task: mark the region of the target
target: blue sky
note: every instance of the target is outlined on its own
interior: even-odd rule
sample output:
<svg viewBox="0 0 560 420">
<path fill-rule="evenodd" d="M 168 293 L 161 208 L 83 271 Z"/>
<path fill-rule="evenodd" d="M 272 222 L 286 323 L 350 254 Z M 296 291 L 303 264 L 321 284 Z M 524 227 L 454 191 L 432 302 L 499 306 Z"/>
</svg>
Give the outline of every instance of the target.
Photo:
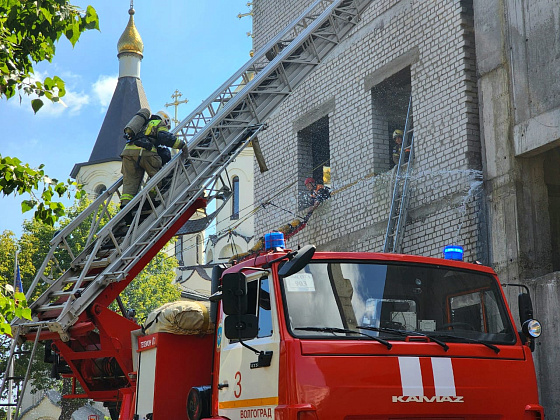
<svg viewBox="0 0 560 420">
<path fill-rule="evenodd" d="M 42 63 L 36 66 L 36 74 L 44 77 L 57 75 L 65 81 L 67 94 L 62 98 L 66 106 L 47 103 L 35 116 L 30 106 L 30 98 L 23 96 L 21 101 L 16 97 L 9 100 L 0 99 L 0 125 L 5 133 L 0 138 L 0 155 L 15 156 L 34 167 L 44 164 L 46 173 L 52 178 L 67 180 L 74 164 L 88 160 L 109 104 L 118 76 L 117 42 L 128 23 L 130 0 L 75 0 L 71 2 L 84 10 L 89 3 L 97 10 L 100 21 L 100 31 L 86 31 L 74 48 L 64 37 L 58 44 L 53 63 Z M 201 0 L 197 1 L 173 0 L 148 1 L 136 0 L 134 20 L 144 44 L 144 56 L 141 66 L 141 80 L 151 108 L 155 110 L 164 109 L 166 103 L 172 102 L 171 96 L 177 88 L 189 102 L 178 107 L 178 120 L 185 117 L 250 58 L 251 39 L 246 33 L 251 31 L 251 17 L 238 18 L 237 14 L 250 12 L 246 0 Z M 8 229 L 20 236 L 23 220 L 32 218 L 32 212 L 21 214 L 20 203 L 26 196 L 0 196 L 0 232 Z M 173 108 L 166 109 L 173 116 Z"/>
</svg>

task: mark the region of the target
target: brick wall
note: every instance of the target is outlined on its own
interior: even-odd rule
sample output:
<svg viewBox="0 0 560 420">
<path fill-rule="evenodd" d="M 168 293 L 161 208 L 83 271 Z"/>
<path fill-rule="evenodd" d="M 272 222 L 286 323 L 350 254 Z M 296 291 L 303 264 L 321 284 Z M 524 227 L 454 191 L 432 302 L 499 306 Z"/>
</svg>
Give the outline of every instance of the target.
<svg viewBox="0 0 560 420">
<path fill-rule="evenodd" d="M 313 243 L 323 250 L 382 251 L 392 193 L 393 171 L 386 171 L 389 157 L 386 143 L 379 140 L 388 124 L 375 113 L 371 89 L 401 69 L 409 67 L 413 105 L 416 157 L 413 168 L 408 218 L 402 252 L 440 257 L 443 246 L 452 242 L 465 246 L 467 259 L 484 259 L 486 251 L 481 238 L 483 219 L 480 176 L 481 165 L 474 55 L 472 8 L 468 1 L 442 0 L 428 2 L 411 0 L 393 1 L 383 0 L 372 3 L 365 12 L 359 25 L 291 95 L 268 121 L 269 127 L 259 138 L 270 170 L 263 175 L 255 168 L 255 203 L 274 197 L 273 203 L 279 207 L 268 206 L 256 214 L 256 234 L 261 235 L 280 226 L 294 217 L 288 212 L 297 212 L 298 195 L 302 192 L 303 179 L 298 174 L 298 130 L 325 115 L 329 116 L 329 134 L 333 196 L 314 213 L 307 226 L 290 241 L 289 245 Z M 254 0 L 254 42 L 256 51 L 313 2 L 309 0 Z M 279 195 L 280 189 L 297 182 Z"/>
</svg>

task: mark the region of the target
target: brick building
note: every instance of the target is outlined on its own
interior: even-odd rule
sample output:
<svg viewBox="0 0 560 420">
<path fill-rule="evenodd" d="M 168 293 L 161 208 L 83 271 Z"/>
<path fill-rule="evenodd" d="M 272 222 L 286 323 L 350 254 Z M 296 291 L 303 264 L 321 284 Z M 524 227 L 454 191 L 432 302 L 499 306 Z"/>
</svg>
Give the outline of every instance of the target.
<svg viewBox="0 0 560 420">
<path fill-rule="evenodd" d="M 307 228 L 294 239 L 305 243 L 312 242 L 323 250 L 382 251 L 392 193 L 393 172 L 391 155 L 393 130 L 404 128 L 409 100 L 412 95 L 412 116 L 416 152 L 409 207 L 409 218 L 403 243 L 403 252 L 440 257 L 443 245 L 453 242 L 465 246 L 467 259 L 487 260 L 487 253 L 479 236 L 482 215 L 480 199 L 481 159 L 475 65 L 472 3 L 443 0 L 426 2 L 408 1 L 378 1 L 367 8 L 359 25 L 297 89 L 268 121 L 269 127 L 261 137 L 271 171 L 255 175 L 256 203 L 271 195 L 280 187 L 297 180 L 296 184 L 278 199 L 276 204 L 290 211 L 300 211 L 300 197 L 306 194 L 303 181 L 308 176 L 317 176 L 317 167 L 330 167 L 332 196 L 312 217 Z M 276 2 L 262 0 L 253 2 L 255 50 L 272 37 L 276 29 L 283 27 L 313 2 L 307 1 Z M 285 221 L 286 214 L 275 209 L 257 214 L 255 231 L 259 234 Z"/>
<path fill-rule="evenodd" d="M 560 381 L 547 366 L 558 365 L 556 307 L 560 297 L 559 258 L 560 209 L 558 172 L 560 132 L 560 82 L 557 76 L 560 36 L 558 3 L 548 1 L 480 0 L 382 0 L 373 2 L 365 11 L 359 24 L 294 92 L 268 120 L 268 129 L 259 136 L 270 170 L 262 175 L 255 170 L 255 203 L 262 202 L 275 195 L 274 204 L 255 215 L 255 232 L 257 236 L 285 223 L 291 213 L 303 212 L 304 178 L 329 173 L 333 196 L 315 211 L 306 228 L 287 243 L 291 247 L 312 242 L 320 250 L 383 251 L 393 190 L 394 170 L 391 157 L 393 130 L 405 128 L 409 99 L 412 103 L 408 128 L 413 128 L 415 156 L 410 179 L 410 198 L 401 251 L 406 253 L 440 257 L 444 245 L 455 244 L 465 247 L 465 261 L 479 261 L 496 269 L 502 281 L 530 285 L 537 317 L 546 327 L 535 354 L 542 403 L 550 418 L 560 418 L 560 404 L 556 397 Z M 253 0 L 254 47 L 256 51 L 312 4 L 313 0 Z M 515 319 L 517 289 L 507 289 Z M 279 196 L 274 193 L 297 181 Z"/>
</svg>

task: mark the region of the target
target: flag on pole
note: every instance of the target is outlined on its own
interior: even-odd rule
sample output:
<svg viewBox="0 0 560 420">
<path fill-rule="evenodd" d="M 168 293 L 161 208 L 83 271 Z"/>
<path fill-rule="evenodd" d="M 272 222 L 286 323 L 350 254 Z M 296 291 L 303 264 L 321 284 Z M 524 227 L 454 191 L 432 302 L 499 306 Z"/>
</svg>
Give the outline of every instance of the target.
<svg viewBox="0 0 560 420">
<path fill-rule="evenodd" d="M 21 279 L 20 272 L 19 263 L 18 265 L 16 261 L 16 271 L 15 288 L 15 292 L 23 293 L 23 287 Z"/>
<path fill-rule="evenodd" d="M 24 293 L 21 278 L 19 265 L 18 260 L 18 254 L 16 251 L 15 260 L 14 281 L 13 287 L 15 293 Z"/>
</svg>

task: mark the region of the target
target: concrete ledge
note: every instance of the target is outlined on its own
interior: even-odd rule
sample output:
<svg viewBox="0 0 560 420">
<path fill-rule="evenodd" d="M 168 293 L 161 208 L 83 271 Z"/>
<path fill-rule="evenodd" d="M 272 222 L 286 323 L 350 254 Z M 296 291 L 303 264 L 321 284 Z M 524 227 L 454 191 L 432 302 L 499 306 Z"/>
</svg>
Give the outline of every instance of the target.
<svg viewBox="0 0 560 420">
<path fill-rule="evenodd" d="M 369 91 L 375 86 L 394 74 L 419 61 L 419 49 L 415 47 L 400 56 L 386 64 L 364 77 L 364 90 Z"/>
<path fill-rule="evenodd" d="M 530 157 L 560 145 L 560 107 L 556 109 L 540 114 L 522 123 L 515 125 L 513 134 L 514 138 L 515 152 L 515 157 Z"/>
<path fill-rule="evenodd" d="M 335 101 L 335 97 L 332 97 L 322 104 L 307 112 L 293 122 L 293 129 L 296 133 L 325 116 L 334 111 L 336 103 Z"/>
</svg>

